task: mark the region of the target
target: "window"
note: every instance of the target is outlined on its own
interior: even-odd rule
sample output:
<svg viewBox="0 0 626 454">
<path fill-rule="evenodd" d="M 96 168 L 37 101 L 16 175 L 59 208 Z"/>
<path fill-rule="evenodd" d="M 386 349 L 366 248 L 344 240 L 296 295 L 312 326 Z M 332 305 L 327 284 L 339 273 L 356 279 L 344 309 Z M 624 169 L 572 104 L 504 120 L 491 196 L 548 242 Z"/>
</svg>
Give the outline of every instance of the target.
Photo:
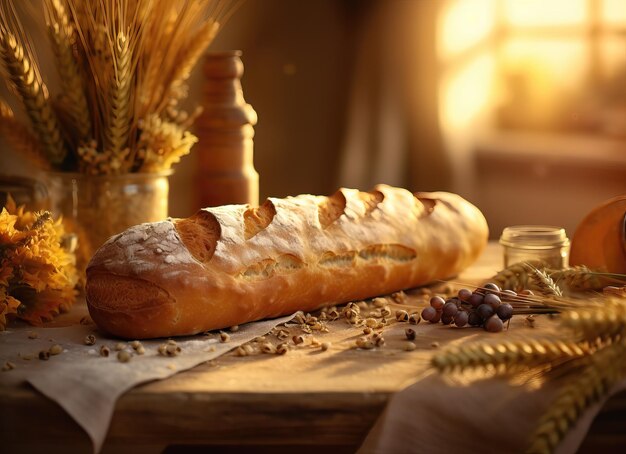
<svg viewBox="0 0 626 454">
<path fill-rule="evenodd" d="M 626 1 L 615 0 L 447 0 L 440 12 L 438 27 L 438 53 L 441 65 L 440 111 L 443 128 L 454 129 L 471 126 L 477 121 L 497 129 L 532 131 L 570 131 L 626 137 Z"/>
</svg>

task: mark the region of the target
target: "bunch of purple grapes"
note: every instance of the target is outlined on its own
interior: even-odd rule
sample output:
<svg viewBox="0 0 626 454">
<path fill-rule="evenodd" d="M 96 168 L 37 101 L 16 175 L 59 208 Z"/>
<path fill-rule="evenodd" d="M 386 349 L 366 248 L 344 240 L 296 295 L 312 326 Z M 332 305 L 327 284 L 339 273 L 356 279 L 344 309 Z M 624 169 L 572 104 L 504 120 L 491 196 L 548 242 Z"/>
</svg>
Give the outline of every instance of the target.
<svg viewBox="0 0 626 454">
<path fill-rule="evenodd" d="M 503 330 L 505 322 L 511 319 L 513 315 L 513 308 L 511 304 L 502 301 L 508 297 L 514 297 L 518 295 L 512 290 L 501 290 L 495 283 L 488 283 L 474 291 L 464 288 L 459 290 L 457 296 L 445 299 L 440 296 L 433 296 L 430 300 L 430 305 L 422 310 L 421 317 L 431 323 L 436 323 L 440 321 L 445 325 L 453 324 L 460 328 L 467 325 L 481 327 L 490 332 L 499 332 Z"/>
</svg>

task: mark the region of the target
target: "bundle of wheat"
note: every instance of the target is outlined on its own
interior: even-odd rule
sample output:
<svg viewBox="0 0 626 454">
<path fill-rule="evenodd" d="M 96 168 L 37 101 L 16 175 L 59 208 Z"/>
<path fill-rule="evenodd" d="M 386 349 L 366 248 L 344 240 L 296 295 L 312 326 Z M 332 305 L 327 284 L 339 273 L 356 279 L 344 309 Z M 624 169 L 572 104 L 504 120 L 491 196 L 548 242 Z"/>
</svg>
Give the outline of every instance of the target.
<svg viewBox="0 0 626 454">
<path fill-rule="evenodd" d="M 39 12 L 45 21 L 61 82 L 58 96 L 52 97 L 40 71 L 32 42 L 23 27 L 19 1 L 7 0 L 0 5 L 0 57 L 2 73 L 30 120 L 30 128 L 20 123 L 5 100 L 0 100 L 1 134 L 12 147 L 42 167 L 93 174 L 119 174 L 131 172 L 156 172 L 167 170 L 189 151 L 197 139 L 187 130 L 199 114 L 199 109 L 190 114 L 180 110 L 178 103 L 188 95 L 186 83 L 192 69 L 241 0 L 172 0 L 165 2 L 150 0 L 40 0 L 40 11 L 28 11 L 31 15 Z"/>
</svg>

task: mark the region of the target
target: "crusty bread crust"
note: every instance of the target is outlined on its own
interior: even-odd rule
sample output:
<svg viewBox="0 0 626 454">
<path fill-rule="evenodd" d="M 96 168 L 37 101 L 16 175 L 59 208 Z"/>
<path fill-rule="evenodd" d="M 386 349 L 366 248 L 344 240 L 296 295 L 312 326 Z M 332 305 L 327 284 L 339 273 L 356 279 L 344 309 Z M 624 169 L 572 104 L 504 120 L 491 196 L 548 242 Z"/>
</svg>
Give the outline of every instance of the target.
<svg viewBox="0 0 626 454">
<path fill-rule="evenodd" d="M 403 189 L 380 185 L 369 193 L 343 188 L 330 197 L 306 195 L 281 199 L 270 198 L 260 207 L 236 205 L 202 209 L 191 218 L 139 225 L 113 237 L 96 252 L 88 266 L 86 293 L 90 314 L 99 327 L 111 334 L 127 338 L 143 338 L 188 335 L 299 311 L 309 311 L 327 305 L 372 297 L 454 276 L 472 263 L 487 244 L 488 232 L 486 220 L 478 209 L 458 195 L 442 192 L 413 194 Z"/>
</svg>

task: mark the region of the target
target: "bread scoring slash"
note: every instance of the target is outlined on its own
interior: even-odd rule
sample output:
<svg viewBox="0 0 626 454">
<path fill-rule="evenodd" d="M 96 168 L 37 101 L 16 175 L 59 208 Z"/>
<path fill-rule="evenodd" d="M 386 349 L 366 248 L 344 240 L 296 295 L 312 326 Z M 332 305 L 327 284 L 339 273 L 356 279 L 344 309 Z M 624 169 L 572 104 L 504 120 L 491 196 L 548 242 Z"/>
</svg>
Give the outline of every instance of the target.
<svg viewBox="0 0 626 454">
<path fill-rule="evenodd" d="M 474 262 L 486 245 L 488 237 L 487 222 L 479 209 L 458 195 L 444 192 L 415 193 L 385 185 L 378 185 L 370 192 L 342 188 L 330 197 L 305 195 L 281 199 L 269 197 L 262 206 L 232 205 L 202 209 L 190 218 L 169 220 L 135 226 L 109 239 L 93 256 L 87 268 L 86 298 L 91 317 L 102 330 L 117 336 L 135 339 L 187 335 L 292 313 L 299 310 L 308 311 L 327 305 L 368 298 L 452 277 Z"/>
</svg>

